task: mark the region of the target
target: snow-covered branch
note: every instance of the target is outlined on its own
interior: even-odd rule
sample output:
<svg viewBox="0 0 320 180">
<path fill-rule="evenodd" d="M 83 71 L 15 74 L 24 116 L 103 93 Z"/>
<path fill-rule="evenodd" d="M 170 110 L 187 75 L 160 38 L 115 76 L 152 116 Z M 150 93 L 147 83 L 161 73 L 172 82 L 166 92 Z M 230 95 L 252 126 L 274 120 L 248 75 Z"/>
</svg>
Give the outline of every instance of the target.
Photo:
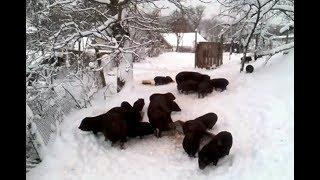
<svg viewBox="0 0 320 180">
<path fill-rule="evenodd" d="M 286 51 L 290 49 L 294 48 L 294 42 L 290 42 L 292 43 L 285 44 L 272 49 L 267 51 L 259 52 L 256 54 L 261 55 L 272 55 L 276 54 L 280 52 Z"/>
<path fill-rule="evenodd" d="M 271 9 L 276 10 L 284 11 L 294 13 L 294 7 L 290 5 L 276 5 Z"/>
</svg>

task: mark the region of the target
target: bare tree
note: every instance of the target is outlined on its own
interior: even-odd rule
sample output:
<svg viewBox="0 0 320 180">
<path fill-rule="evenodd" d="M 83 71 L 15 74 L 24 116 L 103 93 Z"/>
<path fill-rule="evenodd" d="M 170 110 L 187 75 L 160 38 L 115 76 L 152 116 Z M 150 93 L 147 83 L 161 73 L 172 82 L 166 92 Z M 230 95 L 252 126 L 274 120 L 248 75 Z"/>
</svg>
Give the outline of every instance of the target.
<svg viewBox="0 0 320 180">
<path fill-rule="evenodd" d="M 134 52 L 138 49 L 151 43 L 153 41 L 136 42 L 130 38 L 130 30 L 150 31 L 158 29 L 156 21 L 152 17 L 141 11 L 136 5 L 143 1 L 97 1 L 93 0 L 89 1 L 80 0 L 60 1 L 51 1 L 29 0 L 27 9 L 29 16 L 26 17 L 29 21 L 29 27 L 37 27 L 35 32 L 29 34 L 27 44 L 27 49 L 33 49 L 36 53 L 40 48 L 44 54 L 49 54 L 49 56 L 54 56 L 54 52 L 58 52 L 69 47 L 83 37 L 98 38 L 104 40 L 103 46 L 110 50 L 112 59 L 109 61 L 118 60 L 118 65 L 125 62 L 124 71 L 118 75 L 124 75 L 131 72 L 127 67 L 132 67 L 132 55 L 138 55 Z M 100 75 L 103 76 L 102 71 L 103 67 L 99 67 Z M 126 78 L 119 77 L 119 82 Z M 98 64 L 102 63 L 98 56 Z M 98 46 L 103 44 L 95 44 Z M 96 49 L 98 54 L 99 49 Z M 121 83 L 118 85 L 122 87 Z"/>
<path fill-rule="evenodd" d="M 228 19 L 229 22 L 221 24 L 226 29 L 223 33 L 227 32 L 230 28 L 236 26 L 240 28 L 232 33 L 234 38 L 240 39 L 242 44 L 244 48 L 243 57 L 241 64 L 240 72 L 243 71 L 245 59 L 247 55 L 249 46 L 251 42 L 255 35 L 259 37 L 256 37 L 257 42 L 260 35 L 264 40 L 270 40 L 270 37 L 275 36 L 267 32 L 271 24 L 267 22 L 273 17 L 279 13 L 277 12 L 283 13 L 289 20 L 293 21 L 293 0 L 252 0 L 241 0 L 237 1 L 229 0 L 217 0 L 223 7 L 223 9 L 219 16 Z M 274 52 L 279 52 L 277 51 L 271 51 Z M 258 42 L 255 43 L 258 44 Z"/>
<path fill-rule="evenodd" d="M 187 10 L 188 14 L 187 12 L 187 18 L 190 18 L 192 29 L 192 31 L 196 31 L 194 30 L 197 29 L 200 23 L 203 16 L 204 10 L 205 10 L 205 6 L 199 5 L 200 6 L 192 7 L 188 7 Z"/>
<path fill-rule="evenodd" d="M 207 40 L 212 41 L 218 41 L 218 38 L 223 27 L 221 26 L 217 26 L 221 24 L 222 23 L 215 18 L 210 18 L 212 19 L 207 19 L 201 20 L 199 24 L 198 29 L 202 36 L 206 38 Z M 227 36 L 224 37 L 227 38 Z"/>
</svg>

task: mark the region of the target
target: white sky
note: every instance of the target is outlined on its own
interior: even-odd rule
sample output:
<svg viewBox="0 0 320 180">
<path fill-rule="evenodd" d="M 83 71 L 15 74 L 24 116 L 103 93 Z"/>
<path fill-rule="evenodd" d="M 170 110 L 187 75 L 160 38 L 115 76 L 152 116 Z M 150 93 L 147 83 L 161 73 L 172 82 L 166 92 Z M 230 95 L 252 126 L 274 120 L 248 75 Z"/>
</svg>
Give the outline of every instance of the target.
<svg viewBox="0 0 320 180">
<path fill-rule="evenodd" d="M 208 19 L 214 17 L 214 16 L 219 14 L 220 8 L 220 7 L 219 3 L 215 0 L 200 0 L 202 1 L 196 0 L 184 0 L 184 5 L 189 6 L 193 6 L 202 5 L 206 7 L 204 13 L 203 19 Z M 163 10 L 162 11 L 162 15 L 169 15 L 172 11 L 176 9 L 175 5 L 171 3 L 166 0 L 160 0 L 162 1 L 157 1 L 155 4 L 161 7 L 163 6 L 168 8 Z M 284 23 L 281 15 L 276 17 L 274 17 L 270 23 L 273 24 L 279 24 Z M 209 2 L 211 3 L 203 3 L 200 1 Z"/>
<path fill-rule="evenodd" d="M 201 0 L 205 2 L 211 2 L 209 3 L 202 3 L 201 1 L 197 0 L 185 0 L 184 3 L 184 5 L 189 6 L 194 6 L 194 7 L 198 5 L 203 5 L 206 7 L 204 13 L 204 19 L 213 17 L 213 16 L 218 14 L 219 12 L 219 3 L 214 0 Z M 175 5 L 167 1 L 157 1 L 155 4 L 161 7 L 163 6 L 167 8 L 168 9 L 162 10 L 162 15 L 167 15 L 175 9 L 176 9 Z"/>
</svg>

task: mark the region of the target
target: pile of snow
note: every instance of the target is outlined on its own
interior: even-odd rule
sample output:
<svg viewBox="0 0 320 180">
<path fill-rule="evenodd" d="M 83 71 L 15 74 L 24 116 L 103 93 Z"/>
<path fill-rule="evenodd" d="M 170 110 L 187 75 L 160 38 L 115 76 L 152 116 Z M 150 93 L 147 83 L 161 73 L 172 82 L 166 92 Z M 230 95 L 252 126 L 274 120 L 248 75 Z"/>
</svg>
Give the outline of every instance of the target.
<svg viewBox="0 0 320 180">
<path fill-rule="evenodd" d="M 223 77 L 228 79 L 230 83 L 227 90 L 223 92 L 215 92 L 202 99 L 198 99 L 196 94 L 187 95 L 179 94 L 174 83 L 162 86 L 148 86 L 140 84 L 143 79 L 151 79 L 156 75 L 168 75 L 174 78 L 177 73 L 184 70 L 194 70 L 194 53 L 168 53 L 146 61 L 134 64 L 134 81 L 127 86 L 118 94 L 105 100 L 103 96 L 103 91 L 99 92 L 93 100 L 92 106 L 75 112 L 66 117 L 63 124 L 59 127 L 55 142 L 49 145 L 45 158 L 38 166 L 27 173 L 27 179 L 33 180 L 80 179 L 86 180 L 115 179 L 147 179 L 186 180 L 203 179 L 228 180 L 232 179 L 243 180 L 253 179 L 270 180 L 284 180 L 293 179 L 293 159 L 294 131 L 293 110 L 294 106 L 293 51 L 286 55 L 279 54 L 272 57 L 266 67 L 262 58 L 251 64 L 256 68 L 253 74 L 239 73 L 241 53 L 232 55 L 231 60 L 224 53 L 224 65 L 214 70 L 195 69 L 197 71 L 208 74 L 213 78 Z M 105 142 L 102 133 L 96 138 L 92 133 L 79 131 L 78 127 L 83 117 L 94 116 L 104 113 L 114 106 L 119 106 L 123 100 L 132 103 L 139 98 L 144 98 L 146 104 L 143 110 L 145 113 L 149 103 L 149 96 L 154 93 L 164 93 L 171 92 L 176 96 L 176 101 L 181 108 L 181 112 L 172 113 L 172 119 L 184 121 L 195 118 L 209 112 L 215 112 L 218 116 L 218 121 L 211 132 L 216 133 L 226 130 L 233 134 L 233 145 L 229 155 L 221 159 L 216 166 L 211 166 L 202 171 L 198 167 L 197 158 L 189 158 L 182 148 L 182 137 L 167 136 L 157 139 L 152 135 L 142 138 L 130 139 L 125 145 L 127 149 L 121 150 L 117 147 L 111 147 L 111 142 Z M 148 121 L 146 112 L 143 121 Z"/>
<path fill-rule="evenodd" d="M 179 33 L 181 39 L 179 43 L 179 46 L 184 47 L 194 47 L 195 41 L 195 33 L 193 32 L 189 33 Z M 163 33 L 162 35 L 167 43 L 173 47 L 176 47 L 177 45 L 177 35 L 174 33 Z M 198 32 L 197 35 L 197 42 L 206 42 L 206 41 Z"/>
</svg>

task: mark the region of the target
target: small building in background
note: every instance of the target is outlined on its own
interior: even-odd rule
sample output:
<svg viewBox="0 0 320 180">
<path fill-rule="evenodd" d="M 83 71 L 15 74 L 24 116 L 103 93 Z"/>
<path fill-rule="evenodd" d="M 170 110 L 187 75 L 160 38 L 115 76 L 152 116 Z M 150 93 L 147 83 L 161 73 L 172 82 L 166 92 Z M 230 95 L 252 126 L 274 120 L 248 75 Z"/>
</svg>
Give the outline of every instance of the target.
<svg viewBox="0 0 320 180">
<path fill-rule="evenodd" d="M 178 42 L 178 52 L 193 52 L 196 50 L 194 49 L 195 43 L 195 33 L 193 32 L 189 32 L 187 33 L 162 33 L 161 35 L 163 39 L 163 43 L 165 44 L 166 50 L 171 51 L 176 51 L 177 45 Z M 197 34 L 197 42 L 207 42 L 207 40 L 202 36 L 198 33 Z"/>
</svg>

